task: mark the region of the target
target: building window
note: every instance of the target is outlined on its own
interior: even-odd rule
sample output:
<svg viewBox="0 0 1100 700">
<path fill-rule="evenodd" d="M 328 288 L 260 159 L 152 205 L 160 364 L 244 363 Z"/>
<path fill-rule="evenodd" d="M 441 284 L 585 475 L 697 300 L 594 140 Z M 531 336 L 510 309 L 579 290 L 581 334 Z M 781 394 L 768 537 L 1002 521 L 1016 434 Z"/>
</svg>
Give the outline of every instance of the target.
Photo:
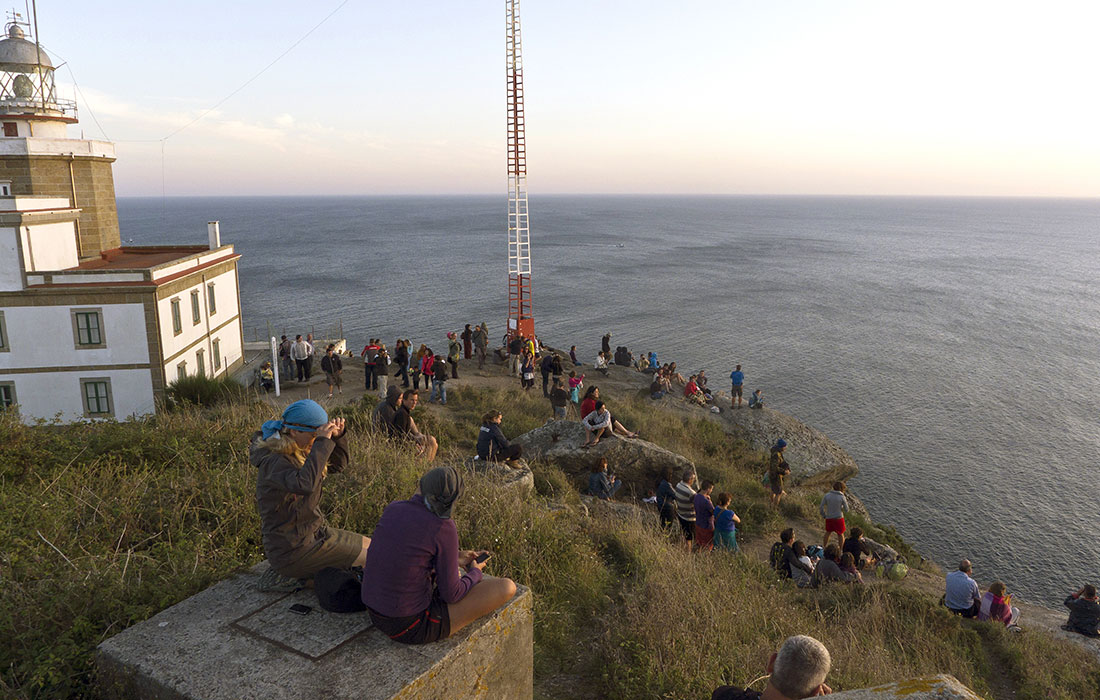
<svg viewBox="0 0 1100 700">
<path fill-rule="evenodd" d="M 11 181 L 0 181 L 0 196 L 7 197 L 11 196 Z"/>
<path fill-rule="evenodd" d="M 170 301 L 173 329 L 173 335 L 179 335 L 182 331 L 182 325 L 180 305 L 180 300 L 177 298 Z"/>
<path fill-rule="evenodd" d="M 4 137 L 18 137 L 18 130 L 16 122 L 3 122 Z"/>
<path fill-rule="evenodd" d="M 186 361 L 181 361 L 177 366 L 177 380 L 181 380 L 187 378 Z"/>
<path fill-rule="evenodd" d="M 196 352 L 197 372 L 198 376 L 205 376 L 205 351 L 201 349 Z"/>
<path fill-rule="evenodd" d="M 220 349 L 220 340 L 216 339 L 212 341 L 213 365 L 215 370 L 220 369 L 222 365 Z"/>
<path fill-rule="evenodd" d="M 92 417 L 104 417 L 113 415 L 113 410 L 110 387 L 110 380 L 106 378 L 89 378 L 80 380 L 85 416 Z"/>
<path fill-rule="evenodd" d="M 77 349 L 91 349 L 106 347 L 103 323 L 102 309 L 75 309 L 71 310 L 75 345 Z"/>
<path fill-rule="evenodd" d="M 16 405 L 15 387 L 14 382 L 0 382 L 0 411 L 8 409 Z"/>
<path fill-rule="evenodd" d="M 207 285 L 208 307 L 210 315 L 214 315 L 217 311 L 215 291 L 215 285 L 211 283 Z"/>
<path fill-rule="evenodd" d="M 201 320 L 201 315 L 200 296 L 198 291 L 191 291 L 191 304 L 193 321 L 193 325 L 199 324 Z"/>
<path fill-rule="evenodd" d="M 3 311 L 0 311 L 0 352 L 5 352 L 10 350 L 5 320 Z"/>
</svg>

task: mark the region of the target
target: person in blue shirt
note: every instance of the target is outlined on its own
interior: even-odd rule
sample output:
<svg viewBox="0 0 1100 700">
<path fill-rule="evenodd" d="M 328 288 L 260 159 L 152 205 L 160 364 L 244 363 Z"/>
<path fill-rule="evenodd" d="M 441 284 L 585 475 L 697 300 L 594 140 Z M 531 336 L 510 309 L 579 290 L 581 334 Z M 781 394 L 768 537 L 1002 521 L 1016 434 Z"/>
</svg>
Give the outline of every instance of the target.
<svg viewBox="0 0 1100 700">
<path fill-rule="evenodd" d="M 763 393 L 761 389 L 758 389 L 753 392 L 748 401 L 748 405 L 750 409 L 764 409 L 764 404 Z"/>
<path fill-rule="evenodd" d="M 981 595 L 978 585 L 971 576 L 972 572 L 972 566 L 970 560 L 964 559 L 960 563 L 958 570 L 948 573 L 946 577 L 944 603 L 952 612 L 967 618 L 976 617 L 980 611 Z"/>
<path fill-rule="evenodd" d="M 618 478 L 608 475 L 608 463 L 606 458 L 601 457 L 594 467 L 589 478 L 589 493 L 598 498 L 604 500 L 610 500 L 621 487 L 623 483 Z"/>
<path fill-rule="evenodd" d="M 742 400 L 744 378 L 744 374 L 741 370 L 741 365 L 737 364 L 735 369 L 730 375 L 732 385 L 731 396 L 731 408 L 739 408 L 741 404 Z"/>
<path fill-rule="evenodd" d="M 729 550 L 735 552 L 739 551 L 736 539 L 736 525 L 740 523 L 740 519 L 730 507 L 732 498 L 730 493 L 724 492 L 717 495 L 716 506 L 714 513 L 715 524 L 714 541 L 716 548 Z"/>
</svg>

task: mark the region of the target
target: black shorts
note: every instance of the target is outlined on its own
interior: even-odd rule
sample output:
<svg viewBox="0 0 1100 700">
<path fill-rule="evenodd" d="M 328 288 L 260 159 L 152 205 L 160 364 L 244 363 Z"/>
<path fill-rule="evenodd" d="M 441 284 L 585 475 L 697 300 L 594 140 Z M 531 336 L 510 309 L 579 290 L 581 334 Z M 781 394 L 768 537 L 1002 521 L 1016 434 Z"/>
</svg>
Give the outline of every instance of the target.
<svg viewBox="0 0 1100 700">
<path fill-rule="evenodd" d="M 407 644 L 425 644 L 450 637 L 450 623 L 447 605 L 439 597 L 438 589 L 436 589 L 427 609 L 417 614 L 404 617 L 387 617 L 379 614 L 368 607 L 368 612 L 374 626 L 395 641 Z"/>
<path fill-rule="evenodd" d="M 695 523 L 694 521 L 688 521 L 678 516 L 677 516 L 680 526 L 686 540 L 693 541 L 694 537 Z"/>
</svg>

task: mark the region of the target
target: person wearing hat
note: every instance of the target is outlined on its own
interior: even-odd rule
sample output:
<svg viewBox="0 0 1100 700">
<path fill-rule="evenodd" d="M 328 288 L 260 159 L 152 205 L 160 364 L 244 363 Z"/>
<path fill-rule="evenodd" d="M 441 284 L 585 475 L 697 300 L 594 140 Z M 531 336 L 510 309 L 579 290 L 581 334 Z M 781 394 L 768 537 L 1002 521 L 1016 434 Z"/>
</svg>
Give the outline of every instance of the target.
<svg viewBox="0 0 1100 700">
<path fill-rule="evenodd" d="M 325 410 L 314 401 L 306 399 L 292 403 L 284 411 L 280 420 L 267 421 L 252 437 L 249 462 L 257 468 L 256 500 L 261 520 L 263 547 L 271 567 L 260 579 L 261 590 L 293 590 L 302 586 L 301 580 L 310 578 L 322 568 L 359 566 L 364 563 L 371 539 L 358 534 L 329 527 L 319 507 L 322 484 L 329 470 L 337 473 L 347 466 L 349 458 L 345 423 L 342 417 L 330 420 Z"/>
<path fill-rule="evenodd" d="M 770 453 L 768 473 L 771 492 L 771 503 L 778 508 L 782 497 L 786 493 L 783 487 L 785 478 L 791 471 L 788 464 L 782 455 L 787 444 L 785 440 L 780 438 L 771 449 Z"/>
<path fill-rule="evenodd" d="M 375 626 L 395 641 L 408 644 L 423 644 L 447 638 L 472 622 L 502 606 L 515 595 L 516 587 L 512 579 L 484 576 L 487 551 L 460 550 L 457 529 L 452 518 L 453 507 L 463 491 L 462 477 L 453 466 L 432 468 L 420 480 L 419 487 L 410 499 L 392 502 L 386 507 L 373 533 L 372 544 L 367 554 L 362 583 L 362 599 Z"/>
</svg>

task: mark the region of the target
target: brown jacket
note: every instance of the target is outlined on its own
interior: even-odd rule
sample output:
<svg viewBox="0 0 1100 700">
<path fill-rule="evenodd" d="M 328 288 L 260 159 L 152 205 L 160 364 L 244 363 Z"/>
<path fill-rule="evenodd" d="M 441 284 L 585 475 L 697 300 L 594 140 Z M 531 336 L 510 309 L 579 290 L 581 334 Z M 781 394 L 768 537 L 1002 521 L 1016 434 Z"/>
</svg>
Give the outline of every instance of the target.
<svg viewBox="0 0 1100 700">
<path fill-rule="evenodd" d="M 349 460 L 346 433 L 334 439 L 317 438 L 303 464 L 299 468 L 292 456 L 270 449 L 274 446 L 262 440 L 261 432 L 256 432 L 250 446 L 250 463 L 258 468 L 256 499 L 261 521 L 264 550 L 273 568 L 278 569 L 288 566 L 315 547 L 319 547 L 328 535 L 327 523 L 319 508 L 322 483 L 328 470 L 338 472 L 347 466 Z"/>
</svg>

